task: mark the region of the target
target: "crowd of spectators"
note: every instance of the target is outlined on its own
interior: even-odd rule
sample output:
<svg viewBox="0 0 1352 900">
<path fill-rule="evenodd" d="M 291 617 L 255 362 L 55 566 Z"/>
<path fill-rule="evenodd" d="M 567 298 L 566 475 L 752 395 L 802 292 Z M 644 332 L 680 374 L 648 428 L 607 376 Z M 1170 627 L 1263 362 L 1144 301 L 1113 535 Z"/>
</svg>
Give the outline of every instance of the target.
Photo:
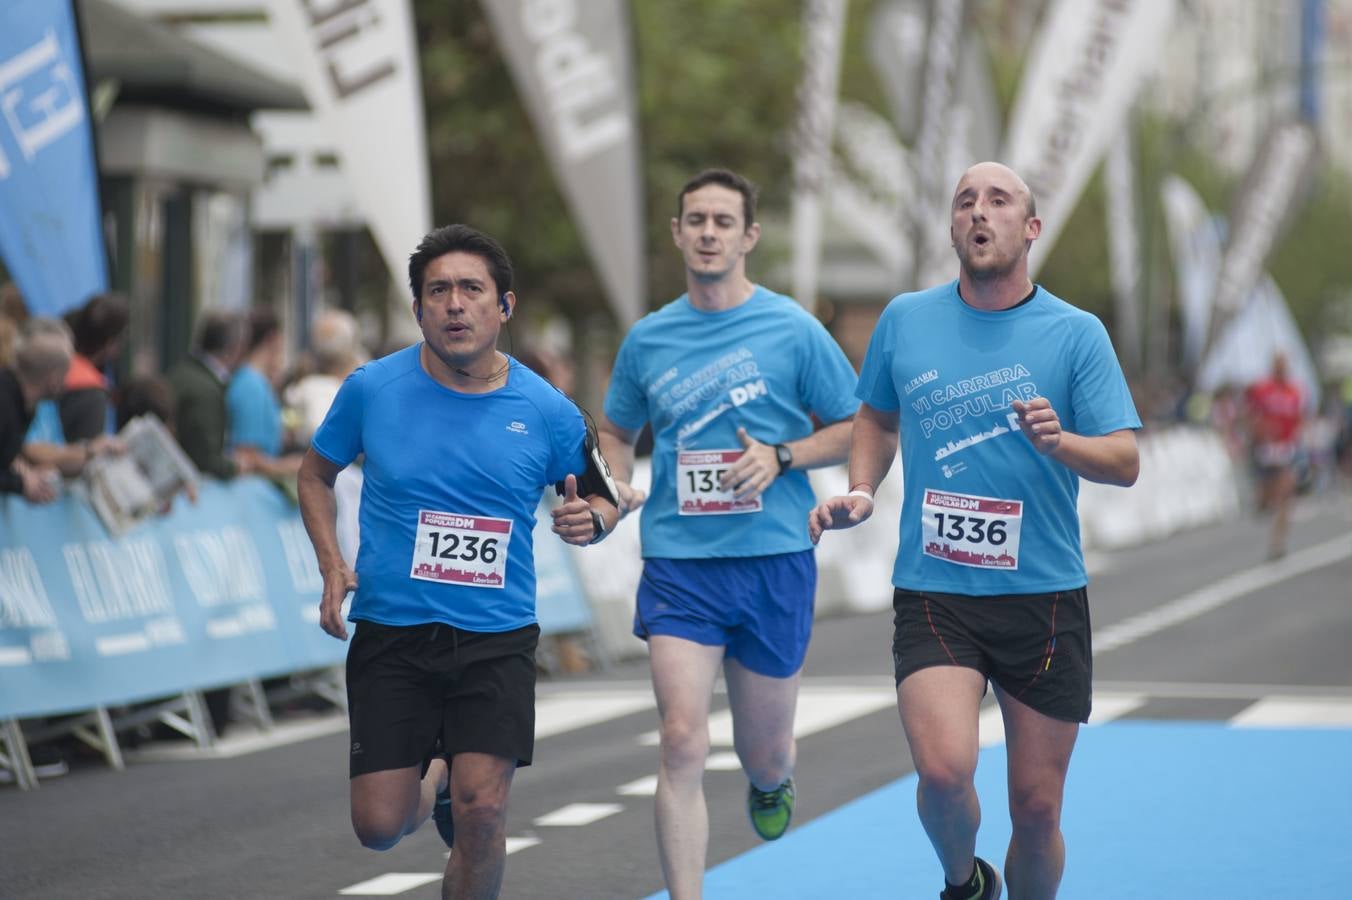
<svg viewBox="0 0 1352 900">
<path fill-rule="evenodd" d="M 277 480 L 290 494 L 303 452 L 345 376 L 366 358 L 353 316 L 334 309 L 320 313 L 313 322 L 314 348 L 301 353 L 288 372 L 286 339 L 276 313 L 261 307 L 246 313 L 209 311 L 201 315 L 190 352 L 163 373 L 116 379 L 129 319 L 128 301 L 119 294 L 99 294 L 61 319 L 30 316 L 18 294 L 9 285 L 0 290 L 0 493 L 18 495 L 32 505 L 56 501 L 68 479 L 77 479 L 94 457 L 126 450 L 116 435 L 132 418 L 151 413 L 163 422 L 201 474 L 224 480 L 253 473 Z M 229 690 L 206 691 L 207 706 L 218 735 L 230 724 Z M 45 774 L 55 774 L 56 763 L 48 763 Z"/>
</svg>

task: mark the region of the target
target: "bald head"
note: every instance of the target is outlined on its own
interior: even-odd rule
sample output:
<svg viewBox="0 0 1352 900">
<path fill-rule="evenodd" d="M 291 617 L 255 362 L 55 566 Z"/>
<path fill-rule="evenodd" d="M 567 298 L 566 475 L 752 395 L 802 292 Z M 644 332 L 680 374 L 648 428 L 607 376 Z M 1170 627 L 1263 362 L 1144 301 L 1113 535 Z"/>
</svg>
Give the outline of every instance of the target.
<svg viewBox="0 0 1352 900">
<path fill-rule="evenodd" d="M 986 161 L 974 165 L 968 168 L 959 181 L 954 194 L 954 206 L 960 196 L 967 192 L 980 190 L 982 186 L 989 185 L 999 189 L 1023 203 L 1028 218 L 1036 217 L 1036 208 L 1035 199 L 1030 189 L 1021 177 L 1010 168 L 998 162 Z"/>
</svg>

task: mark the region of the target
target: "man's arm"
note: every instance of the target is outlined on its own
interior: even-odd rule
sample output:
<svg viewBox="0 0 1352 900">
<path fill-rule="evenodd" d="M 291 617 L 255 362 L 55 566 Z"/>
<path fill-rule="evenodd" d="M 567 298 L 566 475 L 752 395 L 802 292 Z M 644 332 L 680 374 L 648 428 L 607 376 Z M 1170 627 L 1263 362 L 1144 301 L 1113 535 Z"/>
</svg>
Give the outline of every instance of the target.
<svg viewBox="0 0 1352 900">
<path fill-rule="evenodd" d="M 342 468 L 310 449 L 305 454 L 298 476 L 298 494 L 302 519 L 314 548 L 324 584 L 320 607 L 320 624 L 324 631 L 341 640 L 347 640 L 347 631 L 342 615 L 342 604 L 347 594 L 357 587 L 357 578 L 342 556 L 339 548 L 336 525 L 337 507 L 334 483 Z"/>
<path fill-rule="evenodd" d="M 1026 403 L 1014 400 L 1012 407 L 1019 416 L 1021 430 L 1037 451 L 1058 461 L 1087 480 L 1126 487 L 1133 485 L 1139 474 L 1139 454 L 1134 430 L 1122 429 L 1099 436 L 1084 436 L 1062 430 L 1058 416 L 1046 398 L 1038 397 Z"/>
<path fill-rule="evenodd" d="M 744 448 L 743 456 L 727 470 L 720 484 L 721 490 L 733 489 L 737 499 L 751 499 L 763 493 L 781 473 L 775 445 L 759 442 L 740 426 L 737 435 Z M 848 458 L 851 435 L 851 419 L 845 419 L 820 428 L 807 437 L 784 443 L 793 457 L 789 469 L 807 470 L 844 462 Z"/>
<path fill-rule="evenodd" d="M 551 530 L 567 543 L 583 546 L 593 543 L 613 530 L 621 518 L 620 510 L 601 495 L 590 495 L 584 498 L 577 494 L 577 477 L 570 473 L 565 479 L 565 492 L 562 504 L 551 511 L 553 522 Z M 593 510 L 600 515 L 603 524 L 601 532 L 597 532 L 596 523 L 592 515 Z"/>
<path fill-rule="evenodd" d="M 625 515 L 641 506 L 646 498 L 645 493 L 632 487 L 630 483 L 633 474 L 635 455 L 634 450 L 639 432 L 621 428 L 602 414 L 598 426 L 598 440 L 601 452 L 611 470 L 612 477 L 620 494 L 621 506 L 621 515 Z"/>
<path fill-rule="evenodd" d="M 873 512 L 873 496 L 890 468 L 899 444 L 899 413 L 895 411 L 881 411 L 863 402 L 853 420 L 849 451 L 849 477 L 850 493 L 827 500 L 809 513 L 809 536 L 815 545 L 825 530 L 849 528 L 866 520 Z"/>
</svg>

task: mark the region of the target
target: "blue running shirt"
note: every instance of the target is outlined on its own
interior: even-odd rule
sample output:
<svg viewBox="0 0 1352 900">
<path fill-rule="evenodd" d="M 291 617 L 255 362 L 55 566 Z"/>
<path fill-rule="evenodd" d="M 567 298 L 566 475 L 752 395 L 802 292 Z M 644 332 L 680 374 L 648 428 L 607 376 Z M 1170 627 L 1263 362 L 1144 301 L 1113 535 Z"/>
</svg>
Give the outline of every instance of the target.
<svg viewBox="0 0 1352 900">
<path fill-rule="evenodd" d="M 441 622 L 476 632 L 503 632 L 535 622 L 535 575 L 532 534 L 536 510 L 546 486 L 583 471 L 584 422 L 575 404 L 537 375 L 512 358 L 506 386 L 485 394 L 460 393 L 440 385 L 423 370 L 420 360 L 421 343 L 360 367 L 346 379 L 311 444 L 317 453 L 341 467 L 365 453 L 356 589 L 349 618 L 397 626 Z"/>
<path fill-rule="evenodd" d="M 233 448 L 251 445 L 267 456 L 280 456 L 282 449 L 282 418 L 280 406 L 271 383 L 261 372 L 246 364 L 239 367 L 232 376 L 226 391 L 226 398 L 229 426 L 229 445 Z"/>
<path fill-rule="evenodd" d="M 1082 587 L 1086 582 L 1077 506 L 1079 476 L 1066 466 L 1037 452 L 1020 430 L 1010 404 L 1015 399 L 1048 398 L 1064 430 L 1089 437 L 1142 426 L 1107 334 L 1098 319 L 1037 287 L 1031 301 L 1000 313 L 979 311 L 962 302 L 955 282 L 894 298 L 882 314 L 871 340 L 859 379 L 859 399 L 881 411 L 899 411 L 904 497 L 893 583 L 900 588 L 977 595 L 1044 592 Z"/>
<path fill-rule="evenodd" d="M 815 500 L 805 471 L 792 470 L 777 478 L 755 503 L 736 504 L 716 491 L 717 472 L 731 464 L 743 449 L 736 432 L 740 425 L 758 442 L 776 444 L 804 438 L 813 432 L 812 415 L 826 425 L 850 417 L 859 405 L 852 395 L 857 380 L 848 360 L 822 325 L 793 300 L 758 286 L 750 298 L 733 309 L 716 312 L 698 311 L 685 294 L 640 320 L 625 338 L 618 353 L 605 403 L 606 416 L 621 428 L 636 431 L 651 422 L 654 438 L 651 493 L 641 511 L 641 538 L 644 558 L 750 557 L 795 552 L 811 548 L 805 519 Z"/>
</svg>

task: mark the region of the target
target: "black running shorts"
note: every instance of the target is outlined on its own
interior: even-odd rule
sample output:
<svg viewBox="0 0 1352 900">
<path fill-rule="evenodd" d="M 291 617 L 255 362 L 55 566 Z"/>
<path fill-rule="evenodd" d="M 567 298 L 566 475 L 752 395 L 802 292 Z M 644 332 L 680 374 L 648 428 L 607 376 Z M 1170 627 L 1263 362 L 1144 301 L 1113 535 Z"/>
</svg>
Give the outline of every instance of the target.
<svg viewBox="0 0 1352 900">
<path fill-rule="evenodd" d="M 519 766 L 529 765 L 533 751 L 536 677 L 535 652 L 539 635 L 538 624 L 503 633 L 472 632 L 437 623 L 408 626 L 390 626 L 363 620 L 356 623 L 346 662 L 350 728 L 350 776 L 413 766 L 426 766 L 435 753 L 481 752 L 515 760 Z"/>
<path fill-rule="evenodd" d="M 1066 721 L 1087 722 L 1091 707 L 1091 628 L 1085 587 L 1053 593 L 975 596 L 895 589 L 893 658 L 896 683 L 924 667 L 954 665 L 976 669 L 1011 696 L 1047 716 Z"/>
</svg>

